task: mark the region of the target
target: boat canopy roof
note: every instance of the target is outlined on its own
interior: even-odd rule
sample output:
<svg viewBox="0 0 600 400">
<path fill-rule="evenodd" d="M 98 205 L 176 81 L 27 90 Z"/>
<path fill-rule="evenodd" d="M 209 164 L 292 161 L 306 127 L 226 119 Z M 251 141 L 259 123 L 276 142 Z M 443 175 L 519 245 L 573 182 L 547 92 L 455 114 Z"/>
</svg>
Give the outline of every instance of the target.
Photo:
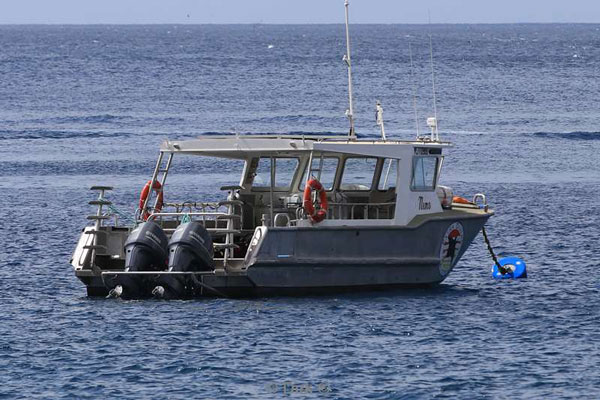
<svg viewBox="0 0 600 400">
<path fill-rule="evenodd" d="M 433 142 L 425 140 L 408 141 L 388 140 L 384 141 L 371 139 L 351 140 L 343 136 L 314 136 L 270 135 L 225 135 L 223 136 L 209 136 L 183 141 L 165 141 L 161 146 L 161 151 L 165 152 L 239 159 L 245 159 L 252 156 L 285 156 L 314 151 L 322 153 L 337 153 L 390 158 L 401 158 L 408 152 L 412 154 L 415 147 L 426 148 L 440 148 L 452 146 L 447 142 Z"/>
</svg>

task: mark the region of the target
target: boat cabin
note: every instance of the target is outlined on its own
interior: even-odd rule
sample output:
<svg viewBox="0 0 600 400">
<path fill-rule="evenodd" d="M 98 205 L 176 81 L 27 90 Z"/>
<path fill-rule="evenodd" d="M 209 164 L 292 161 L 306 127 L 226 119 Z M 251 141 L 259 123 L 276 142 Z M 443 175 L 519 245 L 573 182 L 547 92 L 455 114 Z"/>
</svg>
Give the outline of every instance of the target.
<svg viewBox="0 0 600 400">
<path fill-rule="evenodd" d="M 440 212 L 442 208 L 436 190 L 443 160 L 442 150 L 448 143 L 421 141 L 356 141 L 338 137 L 242 136 L 215 136 L 183 141 L 167 141 L 163 143 L 153 179 L 164 185 L 172 157 L 176 155 L 194 155 L 244 160 L 244 166 L 239 182 L 221 189 L 229 192 L 228 201 L 221 202 L 221 206 L 232 206 L 240 217 L 235 228 L 252 231 L 258 226 L 281 227 L 307 227 L 387 225 L 408 225 L 417 215 Z M 303 195 L 309 178 L 315 178 L 322 184 L 328 203 L 325 220 L 317 223 L 308 218 L 303 207 Z M 161 166 L 164 154 L 169 156 L 166 169 Z M 183 204 L 174 204 L 180 214 L 185 212 Z M 177 216 L 166 213 L 157 212 L 156 217 Z M 193 206 L 187 209 L 193 214 Z M 165 172 L 161 180 L 160 171 Z"/>
</svg>

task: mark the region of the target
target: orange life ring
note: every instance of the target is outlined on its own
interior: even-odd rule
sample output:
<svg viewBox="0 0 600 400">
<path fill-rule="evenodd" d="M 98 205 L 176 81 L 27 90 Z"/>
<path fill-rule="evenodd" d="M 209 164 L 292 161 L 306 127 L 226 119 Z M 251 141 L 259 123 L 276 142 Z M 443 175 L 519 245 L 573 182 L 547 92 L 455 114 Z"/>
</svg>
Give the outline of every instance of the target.
<svg viewBox="0 0 600 400">
<path fill-rule="evenodd" d="M 149 218 L 150 214 L 148 210 L 149 209 L 143 210 L 144 204 L 149 195 L 150 189 L 151 181 L 148 181 L 143 188 L 140 195 L 139 206 L 138 208 L 142 211 L 142 218 L 145 222 Z M 154 208 L 154 212 L 160 212 L 162 208 L 163 204 L 163 195 L 162 186 L 159 181 L 155 181 L 151 188 L 158 193 L 157 198 L 156 207 Z"/>
<path fill-rule="evenodd" d="M 472 202 L 462 197 L 456 196 L 454 196 L 452 201 L 453 203 L 462 204 L 473 204 Z"/>
<path fill-rule="evenodd" d="M 326 192 L 320 182 L 315 178 L 311 178 L 307 183 L 304 191 L 303 200 L 303 207 L 312 222 L 317 223 L 323 221 L 326 217 L 328 205 Z M 312 192 L 317 190 L 319 197 L 319 208 L 316 210 L 312 197 Z"/>
</svg>

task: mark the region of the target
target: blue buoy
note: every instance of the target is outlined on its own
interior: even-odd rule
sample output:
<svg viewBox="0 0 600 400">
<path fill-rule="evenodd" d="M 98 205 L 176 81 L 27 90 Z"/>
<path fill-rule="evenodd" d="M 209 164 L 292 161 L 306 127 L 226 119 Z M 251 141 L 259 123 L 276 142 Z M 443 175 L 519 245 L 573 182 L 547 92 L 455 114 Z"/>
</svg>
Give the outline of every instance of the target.
<svg viewBox="0 0 600 400">
<path fill-rule="evenodd" d="M 517 257 L 507 257 L 499 260 L 499 264 L 503 267 L 508 268 L 510 272 L 503 275 L 499 270 L 496 264 L 493 265 L 492 270 L 492 275 L 494 279 L 515 279 L 526 278 L 527 274 L 526 263 L 521 259 Z"/>
</svg>

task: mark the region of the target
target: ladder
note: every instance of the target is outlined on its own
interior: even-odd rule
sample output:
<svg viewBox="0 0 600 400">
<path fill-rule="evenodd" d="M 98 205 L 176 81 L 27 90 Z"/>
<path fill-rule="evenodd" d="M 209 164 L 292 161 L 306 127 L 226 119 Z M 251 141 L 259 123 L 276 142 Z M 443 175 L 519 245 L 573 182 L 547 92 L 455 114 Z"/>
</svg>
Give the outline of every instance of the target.
<svg viewBox="0 0 600 400">
<path fill-rule="evenodd" d="M 313 168 L 314 151 L 311 151 L 310 154 L 308 168 L 308 172 L 306 180 L 307 183 L 311 178 L 311 177 L 315 177 L 320 183 L 324 160 L 323 153 L 320 154 L 319 159 L 319 164 L 318 168 Z M 317 175 L 314 174 L 314 172 L 317 172 Z"/>
<path fill-rule="evenodd" d="M 97 206 L 97 211 L 95 215 L 89 215 L 86 219 L 94 221 L 94 230 L 85 231 L 86 234 L 93 235 L 92 244 L 90 245 L 86 245 L 82 248 L 91 250 L 90 266 L 92 270 L 96 267 L 95 262 L 97 250 L 106 250 L 106 246 L 98 244 L 98 236 L 101 232 L 102 222 L 111 217 L 103 214 L 103 206 L 110 206 L 112 203 L 104 197 L 106 191 L 110 191 L 114 187 L 106 186 L 92 186 L 89 190 L 99 192 L 97 199 L 89 202 L 89 204 Z"/>
<path fill-rule="evenodd" d="M 166 162 L 165 164 L 164 160 L 165 152 L 161 151 L 158 158 L 150 183 L 150 187 L 149 194 L 146 199 L 139 213 L 140 216 L 142 216 L 150 203 L 150 199 L 154 191 L 162 191 L 171 165 L 174 154 L 173 152 L 169 152 Z M 153 189 L 155 182 L 159 182 L 161 188 L 157 190 Z M 155 209 L 158 203 L 158 196 L 155 196 L 153 209 Z"/>
<path fill-rule="evenodd" d="M 216 227 L 219 219 L 223 219 L 227 221 L 226 229 L 221 232 L 225 234 L 225 243 L 214 243 L 215 249 L 224 251 L 223 266 L 227 268 L 229 259 L 233 257 L 234 250 L 240 247 L 234 243 L 235 234 L 240 233 L 241 231 L 241 225 L 239 229 L 235 228 L 235 220 L 240 221 L 240 226 L 243 220 L 243 202 L 236 199 L 236 194 L 244 188 L 241 186 L 234 185 L 232 186 L 225 186 L 221 187 L 221 190 L 229 192 L 226 201 L 219 202 L 219 206 L 227 206 L 227 214 L 217 218 Z M 240 207 L 240 214 L 235 214 L 236 207 Z"/>
</svg>

